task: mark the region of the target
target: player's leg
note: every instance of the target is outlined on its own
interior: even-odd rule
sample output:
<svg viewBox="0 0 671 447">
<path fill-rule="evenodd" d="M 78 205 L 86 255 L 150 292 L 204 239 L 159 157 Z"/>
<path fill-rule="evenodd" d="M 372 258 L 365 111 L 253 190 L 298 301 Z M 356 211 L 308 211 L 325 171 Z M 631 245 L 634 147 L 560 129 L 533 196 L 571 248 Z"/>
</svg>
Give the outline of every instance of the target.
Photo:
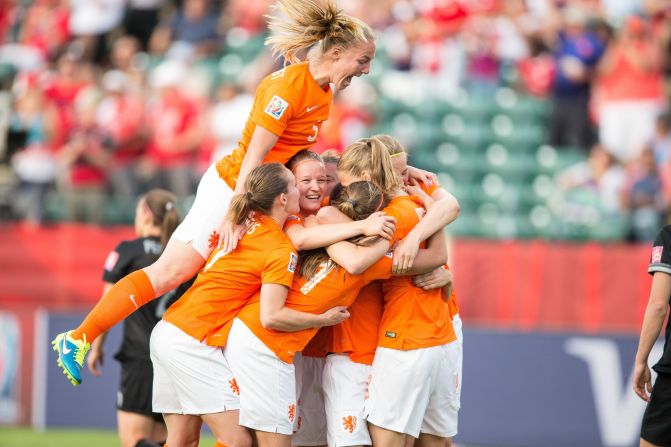
<svg viewBox="0 0 671 447">
<path fill-rule="evenodd" d="M 166 443 L 169 447 L 198 447 L 199 443 L 202 421 L 200 417 L 195 415 L 173 414 L 164 414 L 164 417 L 168 432 Z"/>
<path fill-rule="evenodd" d="M 451 438 L 448 438 L 425 433 L 421 433 L 419 437 L 415 443 L 416 447 L 447 447 L 451 446 Z"/>
<path fill-rule="evenodd" d="M 219 413 L 205 414 L 201 416 L 202 420 L 209 426 L 213 433 L 218 444 L 230 447 L 252 447 L 252 437 L 249 430 L 239 425 L 239 410 L 232 410 Z"/>
<path fill-rule="evenodd" d="M 194 276 L 200 269 L 212 250 L 218 243 L 218 235 L 226 214 L 233 192 L 217 174 L 215 166 L 211 165 L 199 184 L 194 204 L 184 220 L 175 231 L 162 254 L 156 262 L 145 268 L 132 273 L 115 284 L 86 317 L 80 326 L 74 330 L 58 335 L 52 344 L 59 355 L 59 363 L 74 386 L 82 382 L 80 371 L 86 354 L 93 340 L 132 313 L 138 308 Z"/>
<path fill-rule="evenodd" d="M 297 354 L 294 360 L 298 399 L 296 428 L 292 438 L 292 447 L 327 447 L 327 427 L 322 380 L 325 358 L 304 356 Z"/>
<path fill-rule="evenodd" d="M 291 436 L 283 434 L 261 431 L 256 431 L 255 433 L 258 444 L 259 447 L 291 447 Z"/>
<path fill-rule="evenodd" d="M 386 429 L 375 425 L 369 422 L 368 425 L 368 429 L 374 446 L 379 447 L 404 447 L 408 436 L 406 434 Z"/>
<path fill-rule="evenodd" d="M 154 437 L 154 428 L 156 421 L 150 416 L 125 411 L 117 410 L 117 421 L 119 438 L 121 447 L 135 447 L 139 440 L 144 440 L 156 442 L 166 440 L 166 434 L 158 438 Z M 165 425 L 159 424 L 163 426 L 163 430 L 165 433 Z"/>
</svg>

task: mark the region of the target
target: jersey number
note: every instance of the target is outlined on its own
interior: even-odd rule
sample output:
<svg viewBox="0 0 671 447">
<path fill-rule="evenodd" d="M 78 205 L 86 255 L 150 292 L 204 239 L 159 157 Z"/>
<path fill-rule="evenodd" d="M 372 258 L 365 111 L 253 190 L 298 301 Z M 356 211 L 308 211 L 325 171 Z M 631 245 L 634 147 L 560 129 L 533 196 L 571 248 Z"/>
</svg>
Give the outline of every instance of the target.
<svg viewBox="0 0 671 447">
<path fill-rule="evenodd" d="M 314 142 L 317 138 L 319 130 L 318 126 L 317 125 L 313 125 L 312 128 L 314 132 L 315 133 L 311 136 L 307 137 L 307 140 L 310 142 Z"/>
</svg>

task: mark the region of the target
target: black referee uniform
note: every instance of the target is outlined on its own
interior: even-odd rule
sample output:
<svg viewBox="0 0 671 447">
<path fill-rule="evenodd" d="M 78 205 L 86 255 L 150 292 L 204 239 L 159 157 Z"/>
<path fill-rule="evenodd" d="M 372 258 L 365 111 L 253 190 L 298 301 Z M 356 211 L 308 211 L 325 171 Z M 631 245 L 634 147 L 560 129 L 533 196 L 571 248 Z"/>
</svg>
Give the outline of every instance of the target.
<svg viewBox="0 0 671 447">
<path fill-rule="evenodd" d="M 152 411 L 152 393 L 153 369 L 150 354 L 149 342 L 151 333 L 156 323 L 160 321 L 166 309 L 180 297 L 193 283 L 193 279 L 184 283 L 175 289 L 141 307 L 123 321 L 123 336 L 121 346 L 114 358 L 121 363 L 121 377 L 119 390 L 117 396 L 117 406 L 119 410 L 147 415 L 157 420 L 163 420 L 162 415 Z M 121 242 L 107 258 L 103 275 L 103 281 L 114 284 L 132 272 L 148 266 L 158 259 L 162 251 L 160 239 L 152 236 Z"/>
<path fill-rule="evenodd" d="M 652 367 L 658 375 L 642 420 L 641 437 L 650 443 L 660 446 L 671 446 L 671 326 L 667 323 L 665 334 L 665 343 L 662 358 Z M 671 225 L 663 228 L 654 242 L 648 273 L 653 274 L 657 272 L 662 272 L 671 275 Z M 671 306 L 671 296 L 668 302 Z"/>
</svg>

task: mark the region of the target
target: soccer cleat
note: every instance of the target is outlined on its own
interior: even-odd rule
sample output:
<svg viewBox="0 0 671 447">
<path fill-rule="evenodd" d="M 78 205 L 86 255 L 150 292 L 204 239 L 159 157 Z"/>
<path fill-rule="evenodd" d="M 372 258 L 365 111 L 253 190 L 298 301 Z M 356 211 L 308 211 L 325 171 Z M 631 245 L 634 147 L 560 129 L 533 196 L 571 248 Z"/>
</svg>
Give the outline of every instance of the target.
<svg viewBox="0 0 671 447">
<path fill-rule="evenodd" d="M 86 337 L 84 334 L 84 340 L 76 340 L 70 336 L 70 331 L 59 334 L 52 342 L 53 350 L 59 353 L 57 363 L 62 368 L 65 375 L 69 379 L 73 386 L 81 384 L 81 371 L 85 357 L 90 348 L 90 344 L 86 341 Z"/>
</svg>

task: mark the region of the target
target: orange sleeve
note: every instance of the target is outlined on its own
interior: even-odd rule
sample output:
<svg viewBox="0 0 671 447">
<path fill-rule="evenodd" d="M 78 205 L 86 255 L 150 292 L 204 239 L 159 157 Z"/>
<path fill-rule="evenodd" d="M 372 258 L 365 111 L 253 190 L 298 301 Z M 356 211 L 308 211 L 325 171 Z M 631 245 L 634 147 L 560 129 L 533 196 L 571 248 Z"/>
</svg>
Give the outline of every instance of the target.
<svg viewBox="0 0 671 447">
<path fill-rule="evenodd" d="M 414 226 L 415 222 L 408 218 L 406 216 L 402 209 L 393 205 L 388 205 L 384 210 L 386 214 L 395 218 L 397 222 L 394 234 L 390 243 L 392 246 L 399 241 L 405 237 L 411 231 Z"/>
<path fill-rule="evenodd" d="M 392 252 L 388 252 L 377 261 L 371 266 L 363 273 L 367 283 L 380 279 L 387 279 L 391 277 L 392 261 L 393 256 Z"/>
<path fill-rule="evenodd" d="M 257 91 L 258 98 L 255 102 L 254 108 L 251 114 L 251 118 L 255 124 L 264 128 L 276 135 L 281 136 L 286 128 L 289 121 L 300 107 L 298 96 L 296 92 L 284 82 L 277 81 L 268 83 L 263 90 Z"/>
<path fill-rule="evenodd" d="M 291 286 L 298 259 L 297 254 L 284 243 L 270 253 L 266 260 L 261 280 L 262 284 L 279 284 L 289 287 Z"/>
<path fill-rule="evenodd" d="M 303 225 L 303 222 L 301 217 L 297 215 L 290 215 L 285 222 L 284 227 L 284 231 L 290 227 L 292 226 L 299 225 Z"/>
<path fill-rule="evenodd" d="M 441 187 L 440 183 L 435 183 L 431 181 L 428 184 L 426 183 L 421 182 L 420 187 L 427 195 L 431 196 L 437 189 Z"/>
</svg>

